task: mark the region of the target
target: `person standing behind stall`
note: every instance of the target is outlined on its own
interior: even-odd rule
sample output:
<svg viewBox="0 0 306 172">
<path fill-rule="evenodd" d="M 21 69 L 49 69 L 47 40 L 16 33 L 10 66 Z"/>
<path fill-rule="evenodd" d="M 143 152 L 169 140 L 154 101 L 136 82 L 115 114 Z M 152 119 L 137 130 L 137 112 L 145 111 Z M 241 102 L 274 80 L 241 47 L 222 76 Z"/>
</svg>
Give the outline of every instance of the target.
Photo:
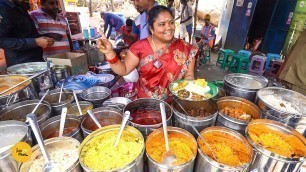
<svg viewBox="0 0 306 172">
<path fill-rule="evenodd" d="M 139 40 L 140 34 L 140 21 L 141 15 L 144 11 L 143 9 L 138 6 L 135 5 L 135 2 L 133 2 L 135 8 L 139 14 L 134 20 L 133 24 L 132 25 L 132 34 L 134 38 L 135 39 Z"/>
<path fill-rule="evenodd" d="M 193 21 L 192 19 L 193 15 L 193 11 L 191 7 L 187 4 L 187 0 L 180 0 L 181 6 L 181 13 L 179 17 L 175 20 L 180 19 L 181 30 L 180 31 L 180 38 L 184 39 L 185 37 L 185 31 L 184 33 L 185 27 L 188 34 L 189 39 L 188 39 L 190 44 L 191 40 L 191 38 L 193 25 Z"/>
<path fill-rule="evenodd" d="M 110 37 L 112 30 L 113 26 L 115 28 L 116 34 L 116 35 L 118 34 L 121 27 L 122 26 L 123 26 L 125 22 L 124 19 L 117 15 L 113 13 L 107 12 L 101 12 L 100 14 L 102 19 L 104 20 L 104 32 L 105 34 L 107 30 L 109 27 L 108 34 L 105 36 L 108 38 Z"/>
<path fill-rule="evenodd" d="M 143 10 L 144 11 L 141 15 L 140 20 L 140 34 L 139 39 L 143 39 L 148 37 L 150 35 L 149 32 L 149 27 L 147 21 L 148 19 L 147 14 L 149 10 L 155 6 L 159 5 L 158 4 L 156 1 L 152 0 L 131 0 L 133 1 L 135 6 Z"/>
<path fill-rule="evenodd" d="M 132 28 L 133 20 L 131 19 L 127 19 L 126 22 L 126 24 L 122 26 L 121 27 L 119 31 L 120 34 L 122 34 L 123 39 L 126 45 L 130 46 L 131 45 L 138 40 L 136 39 L 132 36 Z"/>
<path fill-rule="evenodd" d="M 42 58 L 43 53 L 42 49 L 53 45 L 54 41 L 53 39 L 46 37 L 40 37 L 36 29 L 34 24 L 29 15 L 27 11 L 29 6 L 28 1 L 22 0 L 0 0 L 0 48 L 4 49 L 4 51 L 7 67 L 17 64 L 25 63 L 30 62 L 44 61 L 43 56 Z"/>
<path fill-rule="evenodd" d="M 173 16 L 175 17 L 176 12 L 175 14 L 175 8 L 173 6 L 174 0 L 168 0 L 167 6 L 170 10 Z"/>
<path fill-rule="evenodd" d="M 58 0 L 41 0 L 41 3 L 42 7 L 34 11 L 30 12 L 30 16 L 34 22 L 39 34 L 44 35 L 50 36 L 50 37 L 54 38 L 55 41 L 53 46 L 47 47 L 43 49 L 43 57 L 45 58 L 52 55 L 68 52 L 70 51 L 70 43 L 71 41 L 70 36 L 70 32 L 68 28 L 66 19 L 58 13 L 59 9 L 58 4 Z"/>
<path fill-rule="evenodd" d="M 204 17 L 205 24 L 202 29 L 201 31 L 201 35 L 204 46 L 206 44 L 208 44 L 210 48 L 212 48 L 216 34 L 215 36 L 215 27 L 213 25 L 212 26 L 210 22 L 211 16 L 208 14 L 207 13 Z"/>
</svg>

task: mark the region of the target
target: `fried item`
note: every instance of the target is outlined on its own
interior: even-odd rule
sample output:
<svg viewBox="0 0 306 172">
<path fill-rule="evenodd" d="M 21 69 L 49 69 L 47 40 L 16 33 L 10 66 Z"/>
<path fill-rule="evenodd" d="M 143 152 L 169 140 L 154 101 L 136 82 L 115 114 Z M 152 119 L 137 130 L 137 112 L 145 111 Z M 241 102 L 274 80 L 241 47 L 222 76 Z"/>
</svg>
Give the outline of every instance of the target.
<svg viewBox="0 0 306 172">
<path fill-rule="evenodd" d="M 173 91 L 176 92 L 180 90 L 185 88 L 188 84 L 188 81 L 184 80 L 185 81 L 180 82 L 179 81 L 177 86 L 173 88 Z"/>
<path fill-rule="evenodd" d="M 276 154 L 289 158 L 296 158 L 305 157 L 306 155 L 306 145 L 297 137 L 291 134 L 287 134 L 280 131 L 278 131 L 267 126 L 262 124 L 254 124 L 248 127 L 248 133 L 252 139 L 252 140 L 266 149 Z"/>
<path fill-rule="evenodd" d="M 190 92 L 185 90 L 186 89 L 181 89 L 183 90 L 179 90 L 178 93 L 178 97 L 185 99 L 189 97 L 190 96 Z"/>
<path fill-rule="evenodd" d="M 252 118 L 251 115 L 248 115 L 247 112 L 239 108 L 233 107 L 235 108 L 229 107 L 225 107 L 220 110 L 220 111 L 225 114 L 233 118 L 235 118 L 241 120 L 250 120 Z"/>
<path fill-rule="evenodd" d="M 213 131 L 215 132 L 202 133 L 202 135 L 207 143 L 214 153 L 217 159 L 215 159 L 218 162 L 226 165 L 233 166 L 239 166 L 243 165 L 247 163 L 251 160 L 251 154 L 252 150 L 248 149 L 248 148 L 245 143 L 233 136 L 226 133 L 221 132 L 217 131 Z M 199 139 L 198 142 L 200 149 L 207 155 L 214 160 L 213 156 L 211 152 L 201 139 Z"/>
<path fill-rule="evenodd" d="M 194 100 L 201 100 L 205 99 L 205 97 L 201 95 L 197 94 L 193 92 L 192 91 L 192 95 L 191 99 Z"/>
</svg>

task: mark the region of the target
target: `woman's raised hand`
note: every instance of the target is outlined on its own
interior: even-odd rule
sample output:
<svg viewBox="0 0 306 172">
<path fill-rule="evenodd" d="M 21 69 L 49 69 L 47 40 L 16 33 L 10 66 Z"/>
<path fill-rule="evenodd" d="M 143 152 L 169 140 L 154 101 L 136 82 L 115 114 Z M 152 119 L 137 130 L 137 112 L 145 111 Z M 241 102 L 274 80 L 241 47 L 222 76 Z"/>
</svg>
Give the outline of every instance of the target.
<svg viewBox="0 0 306 172">
<path fill-rule="evenodd" d="M 102 38 L 100 39 L 98 39 L 97 43 L 99 50 L 103 53 L 107 55 L 108 54 L 112 52 L 113 52 L 113 48 L 111 43 L 106 37 L 104 33 L 105 32 L 101 32 L 101 34 Z"/>
</svg>

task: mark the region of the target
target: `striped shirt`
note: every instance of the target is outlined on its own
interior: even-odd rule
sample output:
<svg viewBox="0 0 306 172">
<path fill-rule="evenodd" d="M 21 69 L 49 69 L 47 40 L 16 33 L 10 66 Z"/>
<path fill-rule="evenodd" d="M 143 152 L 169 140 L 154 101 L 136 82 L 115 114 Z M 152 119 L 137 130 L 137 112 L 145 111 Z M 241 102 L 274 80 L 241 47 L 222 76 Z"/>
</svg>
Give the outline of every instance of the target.
<svg viewBox="0 0 306 172">
<path fill-rule="evenodd" d="M 68 52 L 70 51 L 69 41 L 68 38 L 67 33 L 69 33 L 66 20 L 63 16 L 57 15 L 57 16 L 55 20 L 41 9 L 40 7 L 39 9 L 34 11 L 30 12 L 30 16 L 34 22 L 39 34 L 53 33 L 57 33 L 63 35 L 63 39 L 60 41 L 55 41 L 53 45 L 54 46 L 48 47 L 43 49 L 43 54 L 44 58 L 53 55 Z"/>
</svg>

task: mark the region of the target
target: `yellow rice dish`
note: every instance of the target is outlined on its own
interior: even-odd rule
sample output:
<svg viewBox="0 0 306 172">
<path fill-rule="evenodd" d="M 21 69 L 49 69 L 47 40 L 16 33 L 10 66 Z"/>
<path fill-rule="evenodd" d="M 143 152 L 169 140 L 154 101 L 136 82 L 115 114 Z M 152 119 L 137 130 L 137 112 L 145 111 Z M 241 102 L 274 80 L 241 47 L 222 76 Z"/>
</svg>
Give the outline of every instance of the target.
<svg viewBox="0 0 306 172">
<path fill-rule="evenodd" d="M 171 152 L 176 156 L 176 161 L 172 165 L 177 166 L 188 162 L 194 158 L 196 154 L 196 150 L 197 148 L 195 143 L 190 138 L 183 134 L 176 132 L 168 132 L 169 146 Z M 160 132 L 152 137 L 152 136 L 147 139 L 146 146 L 146 150 L 148 154 L 151 158 L 157 162 L 162 163 L 163 156 L 164 156 L 166 152 L 164 136 L 162 132 Z"/>
<path fill-rule="evenodd" d="M 306 157 L 306 145 L 297 137 L 293 135 L 284 133 L 271 128 L 265 125 L 261 124 L 254 124 L 248 127 L 248 133 L 251 138 L 257 143 L 266 149 L 276 154 L 289 158 L 295 158 Z"/>
<path fill-rule="evenodd" d="M 144 141 L 135 134 L 129 131 L 124 130 L 118 145 L 115 148 L 114 145 L 118 132 L 118 130 L 114 130 L 116 131 L 111 131 L 103 133 L 95 137 L 86 143 L 82 149 L 80 155 L 80 161 L 91 170 L 95 171 L 114 170 L 123 167 L 127 165 L 137 158 L 141 153 L 144 146 Z"/>
<path fill-rule="evenodd" d="M 201 133 L 205 140 L 207 142 L 214 153 L 216 157 L 216 159 L 214 159 L 214 157 L 209 149 L 204 143 L 201 139 L 198 139 L 198 143 L 200 148 L 206 155 L 220 163 L 230 166 L 239 166 L 244 165 L 251 161 L 251 150 L 240 140 L 233 136 L 226 133 L 215 131 L 213 132 L 205 133 Z"/>
</svg>

